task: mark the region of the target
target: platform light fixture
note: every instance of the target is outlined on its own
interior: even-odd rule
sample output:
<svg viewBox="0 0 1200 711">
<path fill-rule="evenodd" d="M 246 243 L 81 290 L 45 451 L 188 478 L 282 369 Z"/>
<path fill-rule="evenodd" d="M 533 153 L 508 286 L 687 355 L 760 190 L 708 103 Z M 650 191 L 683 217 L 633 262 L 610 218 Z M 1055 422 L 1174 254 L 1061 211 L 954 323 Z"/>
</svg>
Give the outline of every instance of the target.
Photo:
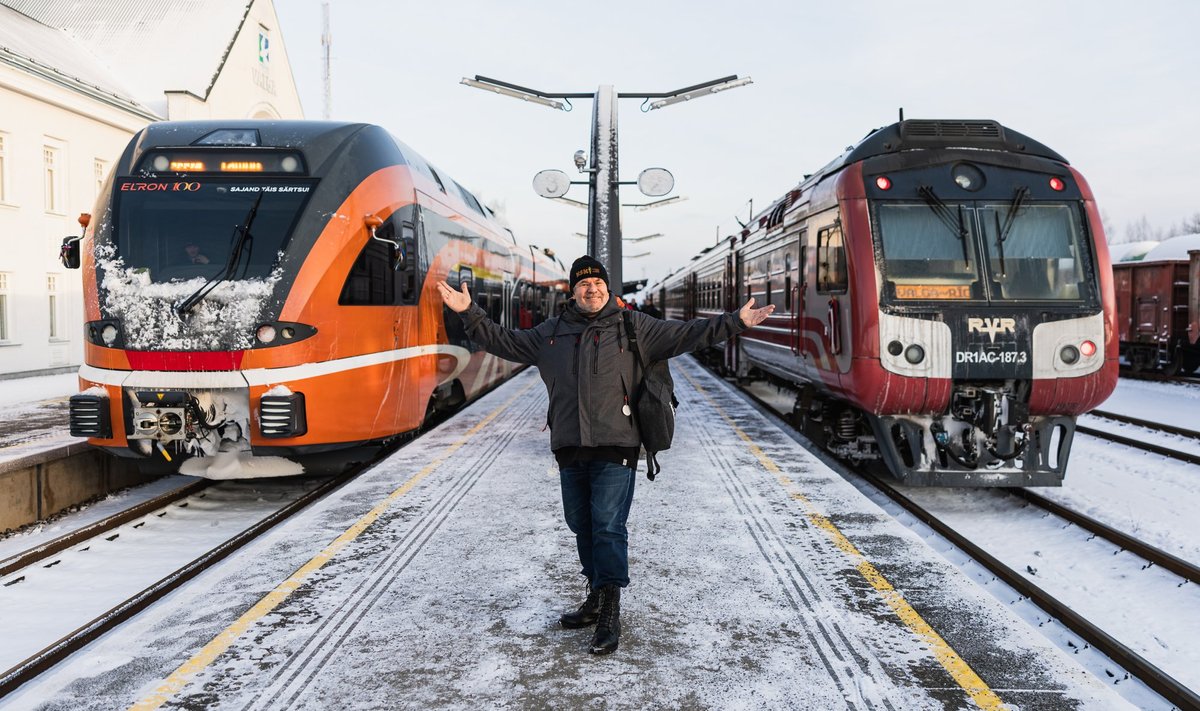
<svg viewBox="0 0 1200 711">
<path fill-rule="evenodd" d="M 474 79 L 462 78 L 461 83 L 468 86 L 485 90 L 525 101 L 539 104 L 560 110 L 569 111 L 568 104 L 541 95 L 537 92 L 513 85 L 478 76 Z"/>
<path fill-rule="evenodd" d="M 721 92 L 727 90 L 747 85 L 752 83 L 752 79 L 748 77 L 738 78 L 734 77 L 707 84 L 687 88 L 666 97 L 650 103 L 647 110 L 659 109 L 670 105 Z"/>
</svg>

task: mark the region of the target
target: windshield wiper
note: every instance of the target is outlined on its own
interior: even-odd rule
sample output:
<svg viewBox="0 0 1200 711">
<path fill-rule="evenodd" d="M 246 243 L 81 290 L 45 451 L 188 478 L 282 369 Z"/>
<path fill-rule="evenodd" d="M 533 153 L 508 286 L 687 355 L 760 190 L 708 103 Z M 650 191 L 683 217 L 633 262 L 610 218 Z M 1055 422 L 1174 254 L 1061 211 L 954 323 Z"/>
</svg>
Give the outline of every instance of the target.
<svg viewBox="0 0 1200 711">
<path fill-rule="evenodd" d="M 221 283 L 233 277 L 241 265 L 243 278 L 249 266 L 248 256 L 252 248 L 253 237 L 250 230 L 265 192 L 259 191 L 258 195 L 243 222 L 235 227 L 230 255 L 223 270 L 211 278 L 192 294 L 174 307 L 176 313 L 181 319 Z M 247 257 L 243 265 L 243 256 Z"/>
<path fill-rule="evenodd" d="M 964 261 L 967 267 L 971 267 L 968 244 L 968 235 L 965 223 L 963 206 L 959 204 L 956 218 L 949 206 L 936 195 L 930 186 L 921 186 L 918 192 L 928 206 L 945 226 L 958 237 L 962 246 Z"/>
<path fill-rule="evenodd" d="M 1023 207 L 1024 203 L 1031 190 L 1026 186 L 1021 186 L 1016 191 L 1012 200 L 1009 205 L 1009 212 L 1005 221 L 1003 228 L 998 235 L 999 243 L 1002 245 L 1009 233 L 1019 210 Z"/>
<path fill-rule="evenodd" d="M 998 239 L 997 246 L 1000 271 L 1000 277 L 1006 277 L 1006 266 L 1004 248 L 1004 241 L 1006 236 L 1003 232 L 1000 221 L 998 210 L 992 210 Z"/>
</svg>

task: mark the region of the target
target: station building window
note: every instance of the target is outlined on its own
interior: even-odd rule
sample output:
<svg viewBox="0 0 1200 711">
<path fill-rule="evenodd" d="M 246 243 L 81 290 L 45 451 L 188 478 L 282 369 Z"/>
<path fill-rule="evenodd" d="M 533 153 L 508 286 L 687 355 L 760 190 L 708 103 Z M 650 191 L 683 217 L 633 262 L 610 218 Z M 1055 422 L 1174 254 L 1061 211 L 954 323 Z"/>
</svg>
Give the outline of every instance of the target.
<svg viewBox="0 0 1200 711">
<path fill-rule="evenodd" d="M 50 340 L 64 340 L 60 310 L 62 302 L 60 298 L 59 289 L 59 282 L 58 275 L 54 274 L 48 274 L 47 279 L 49 334 Z"/>
<path fill-rule="evenodd" d="M 93 200 L 98 199 L 101 193 L 108 171 L 108 162 L 97 157 L 94 161 L 94 178 L 93 182 L 94 188 L 94 193 Z"/>
<path fill-rule="evenodd" d="M 44 199 L 45 212 L 59 214 L 65 214 L 66 199 L 65 190 L 65 165 L 64 150 L 62 146 L 56 143 L 47 143 L 43 147 Z"/>
<path fill-rule="evenodd" d="M 0 342 L 8 342 L 11 338 L 11 331 L 9 309 L 9 285 L 10 273 L 0 272 Z"/>
</svg>

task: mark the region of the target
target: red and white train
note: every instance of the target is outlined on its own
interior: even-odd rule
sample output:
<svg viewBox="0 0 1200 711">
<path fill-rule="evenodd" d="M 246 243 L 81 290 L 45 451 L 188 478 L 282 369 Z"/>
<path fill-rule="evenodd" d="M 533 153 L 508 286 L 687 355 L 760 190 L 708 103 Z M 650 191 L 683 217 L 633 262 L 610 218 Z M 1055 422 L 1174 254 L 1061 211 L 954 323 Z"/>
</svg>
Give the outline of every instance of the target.
<svg viewBox="0 0 1200 711">
<path fill-rule="evenodd" d="M 471 282 L 473 294 L 497 322 L 515 327 L 535 325 L 567 297 L 565 270 L 549 255 L 521 245 L 470 192 L 377 126 L 352 123 L 285 121 L 202 121 L 154 123 L 133 137 L 109 177 L 83 235 L 64 241 L 63 262 L 84 268 L 86 354 L 80 377 L 82 393 L 70 399 L 71 432 L 115 454 L 212 478 L 295 474 L 319 457 L 348 462 L 381 443 L 419 428 L 430 412 L 467 402 L 512 373 L 514 365 L 487 355 L 468 341 L 457 318 L 447 318 L 434 284 L 439 278 Z"/>
<path fill-rule="evenodd" d="M 689 318 L 734 309 L 748 297 L 777 308 L 767 323 L 727 343 L 719 360 L 725 371 L 743 377 L 763 375 L 791 383 L 799 389 L 795 412 L 808 434 L 841 457 L 859 460 L 881 459 L 900 481 L 917 485 L 994 486 L 1062 485 L 1076 418 L 1105 400 L 1116 385 L 1118 364 L 1113 277 L 1101 222 L 1087 181 L 1062 157 L 1042 144 L 992 121 L 907 120 L 879 129 L 773 203 L 748 229 L 708 249 L 649 291 L 671 318 Z"/>
</svg>

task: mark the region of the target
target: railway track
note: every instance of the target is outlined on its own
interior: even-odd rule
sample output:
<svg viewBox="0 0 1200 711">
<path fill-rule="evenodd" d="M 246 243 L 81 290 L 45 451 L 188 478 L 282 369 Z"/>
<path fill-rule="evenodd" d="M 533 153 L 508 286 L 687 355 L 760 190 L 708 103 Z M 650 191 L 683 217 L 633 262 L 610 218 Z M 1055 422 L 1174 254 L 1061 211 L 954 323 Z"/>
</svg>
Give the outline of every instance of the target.
<svg viewBox="0 0 1200 711">
<path fill-rule="evenodd" d="M 118 626 L 233 553 L 257 539 L 266 532 L 335 490 L 359 474 L 366 467 L 359 467 L 340 475 L 329 478 L 311 490 L 137 593 L 4 672 L 0 676 L 0 699 L 102 635 Z M 38 551 L 31 551 L 9 559 L 26 558 L 40 560 Z M 105 533 L 100 532 L 85 540 L 94 540 Z M 76 540 L 75 545 L 83 541 Z"/>
<path fill-rule="evenodd" d="M 309 491 L 120 603 L 0 674 L 0 700 L 107 632 L 113 629 L 282 523 L 339 488 L 418 437 L 436 427 L 460 410 L 434 412 L 419 430 L 396 438 L 369 461 L 355 466 L 340 474 L 326 478 Z M 190 496 L 199 495 L 216 482 L 200 481 L 165 494 L 103 520 L 0 561 L 0 576 L 24 570 L 64 551 L 90 541 L 99 540 L 116 528 Z M 481 394 L 485 394 L 499 386 L 498 382 Z"/>
<path fill-rule="evenodd" d="M 1171 703 L 1182 709 L 1200 709 L 1200 695 L 1075 611 L 1071 607 L 1008 566 L 886 481 L 864 467 L 841 462 L 844 468 L 868 483 L 986 568 L 990 573 L 1033 602 L 1048 615 L 1058 620 L 1067 628 Z M 1200 583 L 1200 567 L 1152 546 L 1094 519 L 1024 488 L 1015 488 L 1010 493 L 1101 538 L 1146 560 L 1148 565 L 1156 565 L 1194 583 Z M 790 425 L 788 414 L 744 388 L 743 393 L 764 409 L 774 413 Z M 1150 427 L 1156 423 L 1138 421 L 1131 423 Z M 1145 449 L 1143 442 L 1132 445 Z M 1098 431 L 1103 438 L 1108 434 Z"/>
<path fill-rule="evenodd" d="M 1134 448 L 1192 464 L 1200 464 L 1200 455 L 1182 451 L 1178 449 L 1082 425 L 1076 424 L 1076 432 L 1100 438 Z M 1099 410 L 1094 410 L 1087 414 L 1105 419 L 1133 425 L 1160 432 L 1186 437 L 1200 441 L 1200 432 L 1188 429 Z"/>
</svg>

